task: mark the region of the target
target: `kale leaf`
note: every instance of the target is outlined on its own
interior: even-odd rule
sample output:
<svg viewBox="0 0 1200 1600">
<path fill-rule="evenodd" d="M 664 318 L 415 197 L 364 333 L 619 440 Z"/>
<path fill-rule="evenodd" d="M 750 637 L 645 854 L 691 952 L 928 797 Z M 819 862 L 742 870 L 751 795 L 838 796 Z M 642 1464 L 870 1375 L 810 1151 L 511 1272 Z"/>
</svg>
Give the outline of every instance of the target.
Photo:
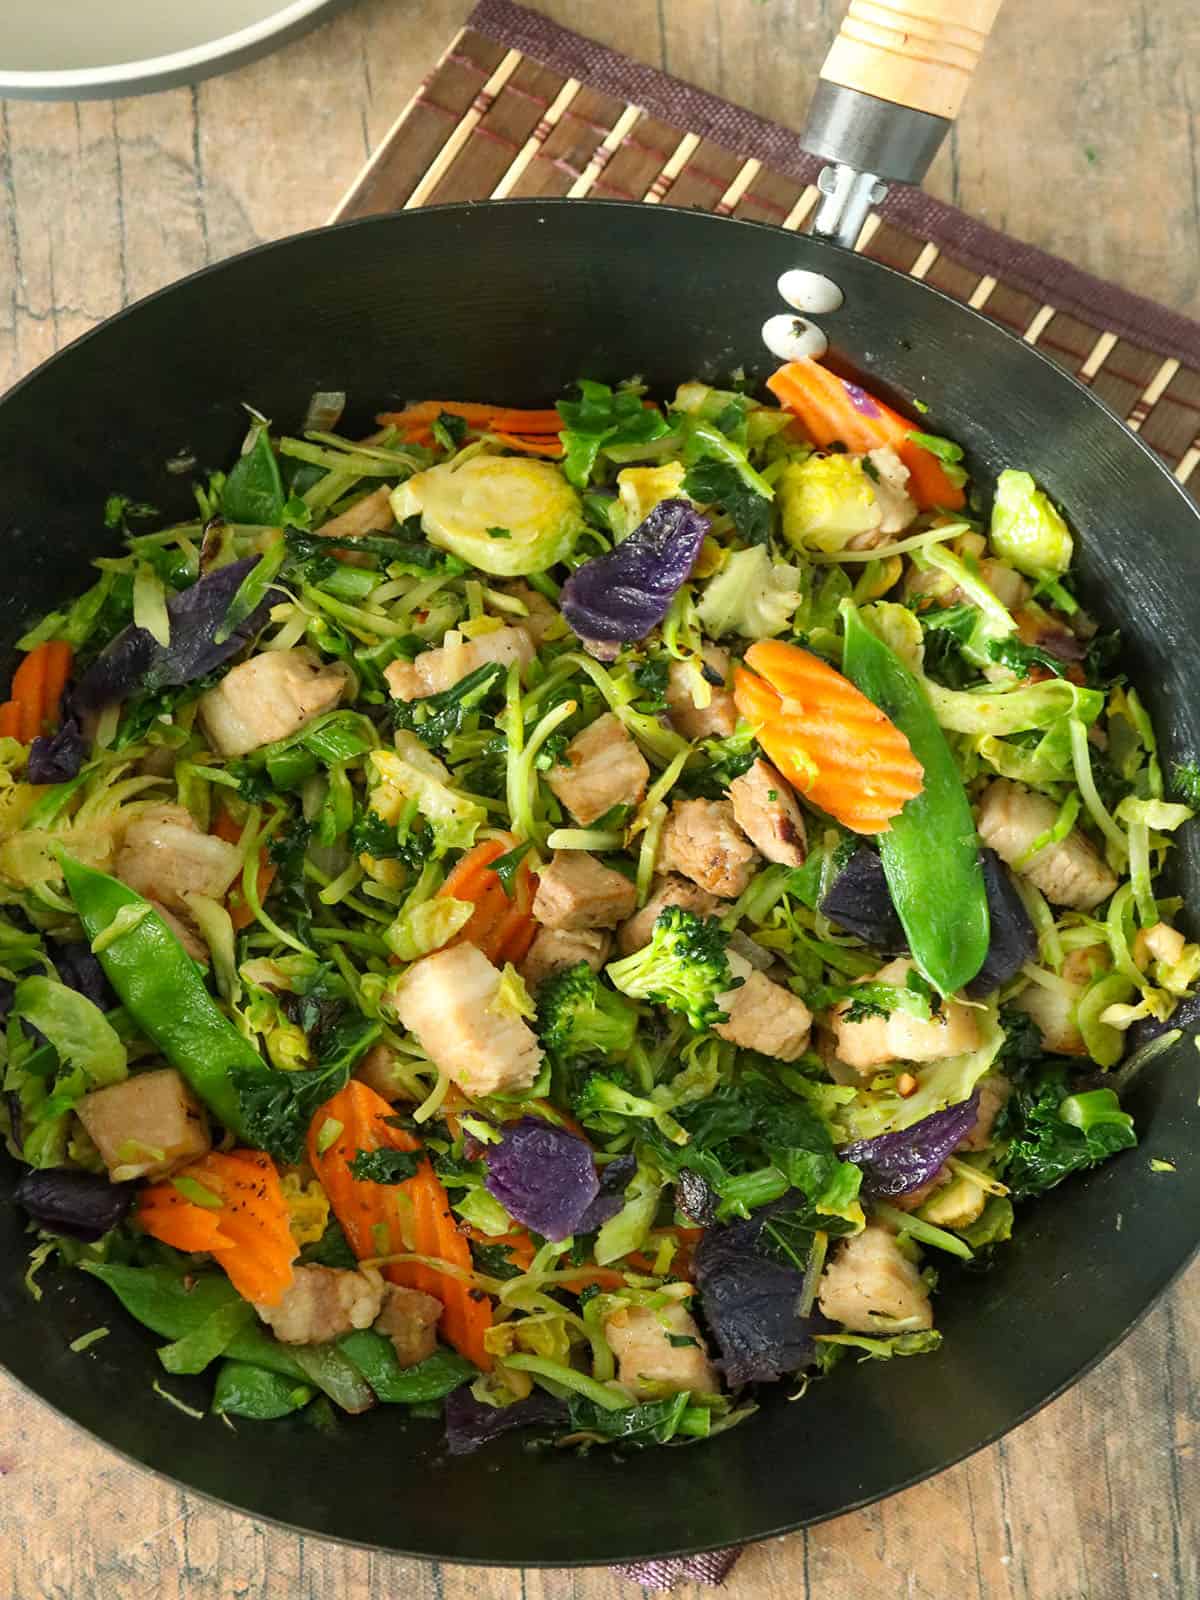
<svg viewBox="0 0 1200 1600">
<path fill-rule="evenodd" d="M 750 487 L 732 464 L 708 457 L 697 461 L 688 471 L 682 483 L 683 490 L 701 505 L 717 505 L 731 517 L 738 532 L 750 545 L 765 545 L 769 542 L 772 526 L 772 501 Z"/>
<path fill-rule="evenodd" d="M 1131 1116 L 1121 1110 L 1115 1092 L 1105 1088 L 1069 1096 L 1064 1068 L 1053 1068 L 1032 1081 L 1018 1085 L 997 1126 L 997 1137 L 1011 1139 L 1003 1178 L 1015 1199 L 1044 1192 L 1074 1173 L 1094 1166 L 1111 1156 L 1138 1143 Z"/>
<path fill-rule="evenodd" d="M 395 701 L 391 708 L 395 727 L 411 730 L 429 748 L 442 749 L 448 739 L 460 732 L 467 714 L 483 709 L 486 702 L 503 681 L 506 669 L 500 662 L 490 662 L 473 670 L 447 690 L 407 702 Z"/>
<path fill-rule="evenodd" d="M 414 1177 L 423 1158 L 422 1153 L 385 1148 L 378 1148 L 373 1150 L 359 1149 L 350 1164 L 350 1171 L 353 1178 L 359 1181 L 368 1181 L 386 1185 L 396 1185 Z"/>
</svg>

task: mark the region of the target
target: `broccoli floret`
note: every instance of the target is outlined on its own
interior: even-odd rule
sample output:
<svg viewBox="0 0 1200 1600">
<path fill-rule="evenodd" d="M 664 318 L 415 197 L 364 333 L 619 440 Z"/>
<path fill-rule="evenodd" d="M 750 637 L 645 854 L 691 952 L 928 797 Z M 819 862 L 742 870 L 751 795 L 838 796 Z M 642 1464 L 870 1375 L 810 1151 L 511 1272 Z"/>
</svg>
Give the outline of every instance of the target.
<svg viewBox="0 0 1200 1600">
<path fill-rule="evenodd" d="M 693 1027 L 702 1032 L 725 1019 L 718 998 L 741 983 L 733 977 L 726 952 L 729 937 L 716 918 L 706 918 L 677 906 L 669 906 L 657 917 L 649 944 L 630 956 L 609 965 L 606 970 L 615 987 L 632 998 L 652 1000 L 686 1016 Z"/>
<path fill-rule="evenodd" d="M 588 1056 L 624 1055 L 632 1046 L 637 1024 L 637 1014 L 622 998 L 601 986 L 596 975 L 585 961 L 550 976 L 540 987 L 537 994 L 538 1032 L 545 1049 L 560 1060 L 569 1061 Z"/>
<path fill-rule="evenodd" d="M 642 1118 L 652 1121 L 665 1138 L 675 1144 L 688 1143 L 689 1135 L 665 1108 L 646 1098 L 634 1094 L 612 1079 L 593 1072 L 573 1099 L 574 1112 L 584 1123 L 611 1116 Z"/>
</svg>

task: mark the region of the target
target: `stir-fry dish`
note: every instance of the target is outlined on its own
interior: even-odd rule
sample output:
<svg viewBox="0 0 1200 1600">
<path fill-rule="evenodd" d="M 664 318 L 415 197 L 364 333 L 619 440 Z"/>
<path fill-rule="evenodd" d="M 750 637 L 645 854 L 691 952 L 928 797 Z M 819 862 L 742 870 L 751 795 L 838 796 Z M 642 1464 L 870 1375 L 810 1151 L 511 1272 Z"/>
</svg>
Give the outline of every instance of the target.
<svg viewBox="0 0 1200 1600">
<path fill-rule="evenodd" d="M 255 413 L 239 460 L 196 485 L 194 520 L 162 528 L 155 509 L 111 495 L 105 520 L 125 541 L 81 598 L 30 628 L 0 721 L 0 1001 L 5 1019 L 1 1119 L 31 1237 L 30 1293 L 71 1297 L 83 1271 L 160 1339 L 158 1394 L 194 1415 L 315 1420 L 390 1403 L 443 1417 L 450 1451 L 468 1451 L 514 1428 L 553 1446 L 702 1440 L 744 1421 L 769 1390 L 792 1397 L 839 1362 L 936 1351 L 937 1289 L 1005 1247 L 1030 1198 L 1137 1143 L 1119 1093 L 1133 1070 L 1194 1017 L 1200 946 L 1186 941 L 1158 874 L 1200 780 L 1186 765 L 1165 778 L 1147 711 L 1122 669 L 1119 638 L 1087 615 L 1072 585 L 1075 534 L 1020 462 L 984 492 L 969 483 L 960 450 L 821 365 L 802 359 L 753 391 L 685 382 L 671 399 L 591 381 L 545 412 L 432 400 L 384 415 L 361 442 L 337 432 L 345 396 L 317 394 L 300 437 L 279 436 Z"/>
</svg>

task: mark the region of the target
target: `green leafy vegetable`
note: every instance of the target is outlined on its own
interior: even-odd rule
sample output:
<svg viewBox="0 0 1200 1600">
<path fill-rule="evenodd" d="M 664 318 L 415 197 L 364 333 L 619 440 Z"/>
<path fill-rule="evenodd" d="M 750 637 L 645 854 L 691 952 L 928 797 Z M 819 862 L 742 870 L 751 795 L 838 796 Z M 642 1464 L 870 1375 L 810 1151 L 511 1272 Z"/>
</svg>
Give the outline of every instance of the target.
<svg viewBox="0 0 1200 1600">
<path fill-rule="evenodd" d="M 384 1148 L 372 1150 L 358 1150 L 350 1164 L 350 1173 L 356 1181 L 367 1181 L 387 1185 L 395 1185 L 406 1181 L 415 1176 L 423 1158 L 420 1152 L 409 1152 Z"/>
<path fill-rule="evenodd" d="M 1121 1109 L 1116 1094 L 1108 1088 L 1067 1095 L 1064 1070 L 1054 1068 L 1028 1084 L 1019 1085 L 1003 1113 L 997 1136 L 1011 1139 L 1003 1176 L 1015 1198 L 1042 1193 L 1076 1172 L 1092 1167 L 1112 1155 L 1138 1144 L 1132 1118 Z"/>
<path fill-rule="evenodd" d="M 465 719 L 470 713 L 480 711 L 493 691 L 504 684 L 505 666 L 492 662 L 475 669 L 447 690 L 408 702 L 396 701 L 391 708 L 396 727 L 411 729 L 424 744 L 433 749 L 441 749 L 450 738 L 461 731 Z"/>
<path fill-rule="evenodd" d="M 559 402 L 557 407 L 564 426 L 561 436 L 565 452 L 563 467 L 568 480 L 578 488 L 585 489 L 593 477 L 600 452 L 608 446 L 643 444 L 666 435 L 670 430 L 660 412 L 644 407 L 640 394 L 632 389 L 613 389 L 602 383 L 584 379 L 578 383 L 579 399 Z"/>
<path fill-rule="evenodd" d="M 772 527 L 773 502 L 755 488 L 747 485 L 737 468 L 727 462 L 706 457 L 697 461 L 690 467 L 682 485 L 684 492 L 701 505 L 715 505 L 731 517 L 738 532 L 751 546 L 765 546 L 769 541 Z"/>
<path fill-rule="evenodd" d="M 221 511 L 228 522 L 272 527 L 282 525 L 285 498 L 278 460 L 272 447 L 267 424 L 261 421 L 256 425 L 249 449 L 245 451 L 226 478 L 221 495 Z"/>
<path fill-rule="evenodd" d="M 990 541 L 999 556 L 1021 572 L 1036 579 L 1061 577 L 1071 564 L 1074 542 L 1064 520 L 1029 473 L 1006 469 L 1000 473 L 997 482 L 990 526 Z"/>
</svg>

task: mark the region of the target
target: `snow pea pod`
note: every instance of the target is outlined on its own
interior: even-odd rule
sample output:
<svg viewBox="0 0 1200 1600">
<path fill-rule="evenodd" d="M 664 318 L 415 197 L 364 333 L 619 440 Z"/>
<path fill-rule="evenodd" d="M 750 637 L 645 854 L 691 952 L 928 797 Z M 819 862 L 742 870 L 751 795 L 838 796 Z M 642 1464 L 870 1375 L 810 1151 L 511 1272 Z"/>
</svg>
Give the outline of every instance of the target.
<svg viewBox="0 0 1200 1600">
<path fill-rule="evenodd" d="M 242 1362 L 226 1360 L 219 1369 L 214 1391 L 213 1411 L 219 1414 L 232 1415 L 258 1420 L 273 1420 L 293 1413 L 306 1404 L 316 1393 L 314 1388 L 281 1375 Z"/>
<path fill-rule="evenodd" d="M 919 970 L 944 996 L 956 992 L 977 975 L 988 952 L 990 933 L 989 913 L 974 819 L 958 768 L 922 686 L 894 652 L 865 626 L 855 607 L 848 601 L 840 607 L 845 625 L 844 671 L 850 680 L 902 730 L 924 771 L 924 787 L 879 836 L 880 853 L 891 896 Z"/>
<path fill-rule="evenodd" d="M 198 1097 L 224 1125 L 240 1137 L 247 1137 L 235 1075 L 244 1072 L 268 1077 L 272 1069 L 219 1009 L 205 987 L 198 967 L 150 903 L 115 878 L 63 855 L 62 864 L 68 891 L 111 986 L 142 1033 L 155 1043 L 166 1059 L 179 1070 Z"/>
<path fill-rule="evenodd" d="M 410 1367 L 403 1367 L 390 1340 L 369 1328 L 345 1335 L 338 1342 L 338 1348 L 364 1377 L 380 1401 L 410 1404 L 420 1404 L 438 1400 L 477 1375 L 474 1365 L 449 1350 L 439 1349 L 422 1361 Z"/>
</svg>

